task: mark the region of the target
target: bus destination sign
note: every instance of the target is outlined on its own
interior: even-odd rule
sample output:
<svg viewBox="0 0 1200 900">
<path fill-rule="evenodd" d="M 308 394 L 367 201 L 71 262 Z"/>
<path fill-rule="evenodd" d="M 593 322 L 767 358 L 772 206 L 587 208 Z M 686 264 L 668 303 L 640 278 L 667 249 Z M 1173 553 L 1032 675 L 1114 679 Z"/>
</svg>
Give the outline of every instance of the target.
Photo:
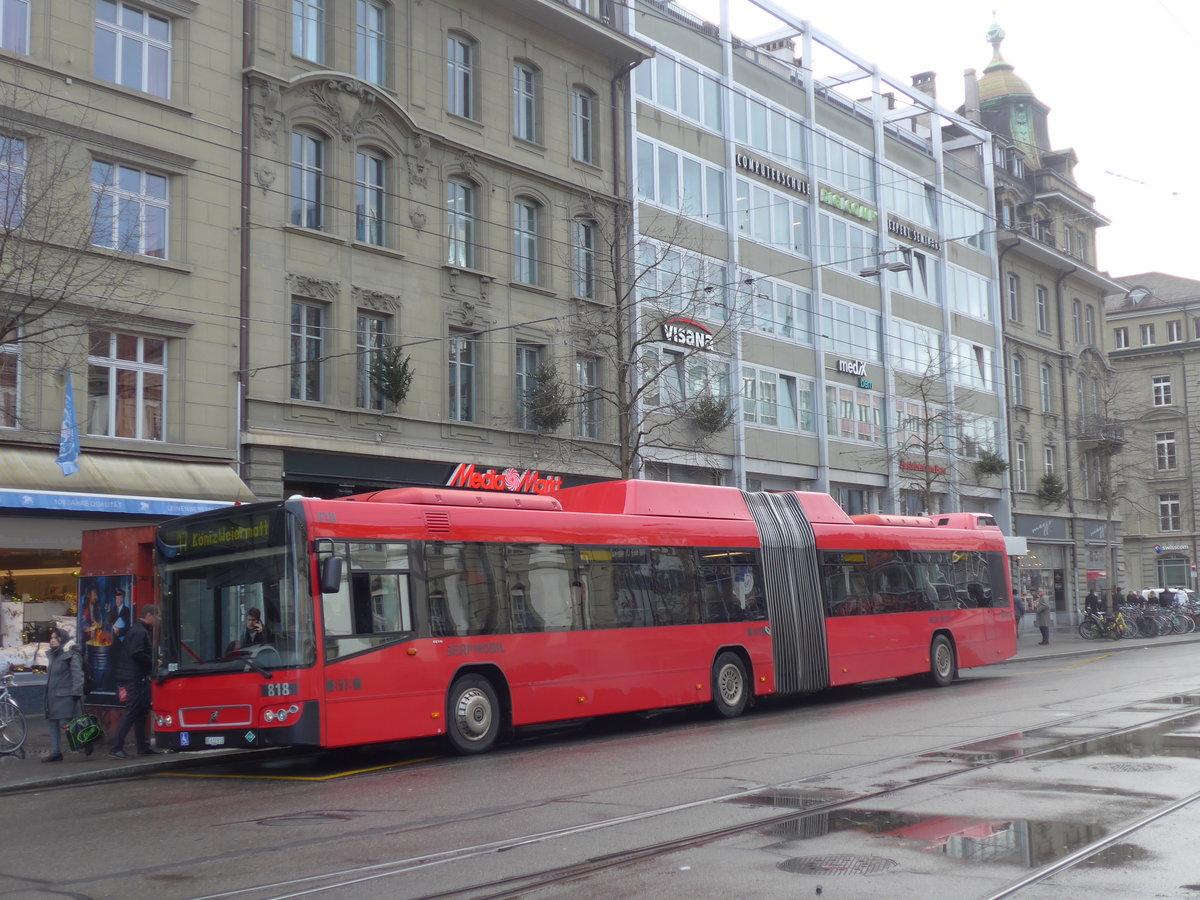
<svg viewBox="0 0 1200 900">
<path fill-rule="evenodd" d="M 240 513 L 227 514 L 210 521 L 196 521 L 180 520 L 175 528 L 170 523 L 160 527 L 158 539 L 159 551 L 167 558 L 175 559 L 257 549 L 272 545 L 272 536 L 279 531 L 273 527 L 272 519 L 279 514 L 277 509 L 248 514 Z"/>
</svg>

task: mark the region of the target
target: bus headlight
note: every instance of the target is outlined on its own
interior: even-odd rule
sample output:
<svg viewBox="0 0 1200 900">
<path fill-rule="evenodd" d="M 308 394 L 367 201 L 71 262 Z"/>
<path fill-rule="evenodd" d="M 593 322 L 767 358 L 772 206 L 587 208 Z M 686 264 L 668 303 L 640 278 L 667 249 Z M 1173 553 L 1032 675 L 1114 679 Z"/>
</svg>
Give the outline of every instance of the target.
<svg viewBox="0 0 1200 900">
<path fill-rule="evenodd" d="M 286 722 L 289 717 L 297 715 L 299 711 L 299 707 L 294 703 L 290 707 L 274 710 L 268 709 L 264 711 L 263 716 L 264 721 L 268 723 L 276 722 L 281 724 Z"/>
<path fill-rule="evenodd" d="M 169 714 L 156 713 L 155 718 L 156 726 L 161 728 L 164 727 L 169 727 L 173 725 L 173 717 Z"/>
</svg>

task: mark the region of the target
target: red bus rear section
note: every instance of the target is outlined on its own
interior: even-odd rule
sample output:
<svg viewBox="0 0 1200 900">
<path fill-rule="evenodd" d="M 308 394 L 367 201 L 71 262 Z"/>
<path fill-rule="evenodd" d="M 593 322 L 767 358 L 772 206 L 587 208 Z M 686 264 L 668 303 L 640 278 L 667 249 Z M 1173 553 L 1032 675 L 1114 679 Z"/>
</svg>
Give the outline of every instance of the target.
<svg viewBox="0 0 1200 900">
<path fill-rule="evenodd" d="M 825 493 L 747 493 L 734 488 L 620 480 L 567 489 L 545 496 L 405 487 L 335 500 L 298 499 L 204 513 L 162 524 L 158 537 L 164 666 L 153 693 L 158 743 L 180 750 L 291 745 L 332 747 L 445 735 L 459 753 L 482 752 L 519 726 L 673 706 L 709 704 L 722 716 L 739 716 L 756 697 L 810 693 L 838 685 L 923 674 L 944 686 L 962 669 L 1001 662 L 1017 649 L 1004 539 L 991 517 L 970 512 L 933 517 L 849 516 Z M 265 639 L 243 629 L 251 613 L 266 621 Z"/>
</svg>

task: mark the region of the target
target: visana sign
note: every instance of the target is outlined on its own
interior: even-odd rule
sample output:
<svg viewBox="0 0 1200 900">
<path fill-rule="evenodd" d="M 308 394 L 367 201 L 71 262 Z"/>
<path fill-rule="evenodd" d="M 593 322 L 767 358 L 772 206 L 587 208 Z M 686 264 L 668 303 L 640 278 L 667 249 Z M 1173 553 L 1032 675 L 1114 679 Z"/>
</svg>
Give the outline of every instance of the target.
<svg viewBox="0 0 1200 900">
<path fill-rule="evenodd" d="M 678 318 L 665 321 L 662 325 L 662 339 L 667 342 L 683 346 L 706 350 L 712 349 L 714 340 L 710 331 L 702 325 L 694 321 L 687 319 Z"/>
<path fill-rule="evenodd" d="M 459 463 L 447 482 L 445 486 L 481 490 L 489 490 L 518 493 L 547 494 L 552 493 L 562 488 L 562 478 L 558 476 L 542 477 L 540 472 L 536 470 L 517 471 L 514 467 L 498 472 L 493 468 L 479 473 L 474 464 Z"/>
</svg>

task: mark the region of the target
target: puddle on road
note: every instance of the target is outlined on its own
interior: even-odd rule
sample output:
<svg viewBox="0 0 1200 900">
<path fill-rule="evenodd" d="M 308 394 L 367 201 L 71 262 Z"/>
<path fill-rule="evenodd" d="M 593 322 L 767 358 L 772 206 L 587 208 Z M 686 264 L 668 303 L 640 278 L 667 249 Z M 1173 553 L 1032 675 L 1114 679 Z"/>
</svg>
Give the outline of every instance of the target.
<svg viewBox="0 0 1200 900">
<path fill-rule="evenodd" d="M 879 850 L 886 852 L 889 847 L 910 846 L 926 852 L 967 860 L 1014 865 L 1029 869 L 1045 866 L 1108 836 L 1108 826 L 1054 819 L 987 819 L 965 816 L 921 815 L 890 810 L 845 808 L 819 812 L 804 812 L 763 829 L 764 834 L 779 841 L 770 850 L 793 854 L 802 842 L 838 833 L 858 832 L 880 841 Z M 1200 712 L 1191 715 L 1093 739 L 1074 740 L 1067 746 L 1049 748 L 1067 739 L 1056 726 L 1015 733 L 913 757 L 914 767 L 937 761 L 962 763 L 974 767 L 1036 754 L 1037 759 L 1080 759 L 1092 756 L 1111 758 L 1092 767 L 1124 771 L 1126 767 L 1167 770 L 1172 766 L 1162 763 L 1113 762 L 1111 756 L 1134 760 L 1149 757 L 1200 758 Z M 843 791 L 820 789 L 776 789 L 737 799 L 736 803 L 806 811 L 852 799 Z M 1082 865 L 1099 868 L 1117 867 L 1154 857 L 1151 852 L 1135 844 L 1118 843 L 1091 855 Z M 798 874 L 833 873 L 856 870 L 861 859 L 847 856 L 831 863 L 823 857 L 797 857 L 784 869 Z M 1064 786 L 1064 790 L 1149 800 L 1170 799 L 1127 790 Z M 1153 701 L 1160 706 L 1200 707 L 1199 694 L 1180 694 Z"/>
<path fill-rule="evenodd" d="M 958 816 L 927 816 L 888 810 L 846 809 L 800 816 L 764 829 L 766 836 L 780 839 L 770 850 L 795 852 L 797 843 L 837 833 L 859 832 L 881 841 L 879 851 L 886 852 L 889 847 L 908 845 L 922 851 L 972 861 L 1017 865 L 1026 868 L 1037 868 L 1055 861 L 1105 837 L 1109 829 L 1095 824 L 1052 820 L 1007 819 L 995 820 Z M 1106 857 L 1088 864 L 1104 867 L 1137 858 L 1131 855 L 1141 850 L 1133 845 L 1117 845 L 1127 847 L 1123 852 L 1109 847 Z"/>
</svg>

